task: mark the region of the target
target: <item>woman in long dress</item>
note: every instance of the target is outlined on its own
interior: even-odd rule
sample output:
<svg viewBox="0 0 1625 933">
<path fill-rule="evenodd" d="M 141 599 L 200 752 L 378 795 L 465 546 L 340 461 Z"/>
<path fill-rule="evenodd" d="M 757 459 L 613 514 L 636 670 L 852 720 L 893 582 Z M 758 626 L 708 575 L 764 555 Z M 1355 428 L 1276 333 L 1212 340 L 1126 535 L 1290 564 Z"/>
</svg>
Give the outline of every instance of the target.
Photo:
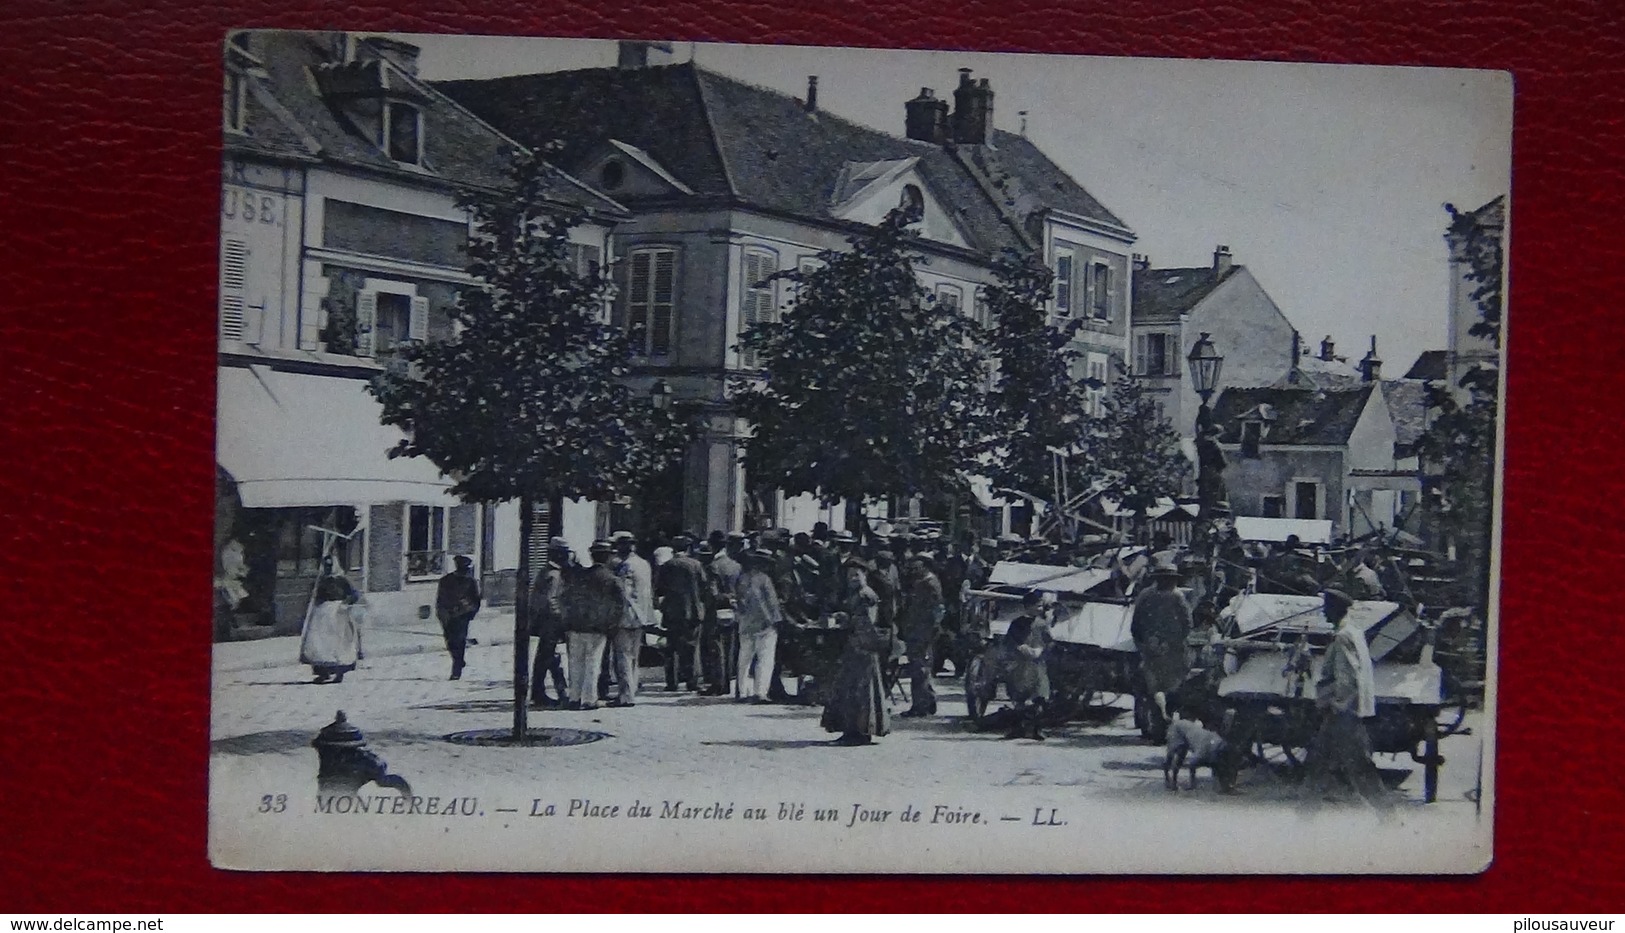
<svg viewBox="0 0 1625 933">
<path fill-rule="evenodd" d="M 361 654 L 360 626 L 363 611 L 359 595 L 346 578 L 332 572 L 330 567 L 317 584 L 313 604 L 307 618 L 301 641 L 300 661 L 311 666 L 316 676 L 314 682 L 320 684 L 342 682 L 345 674 L 355 669 Z"/>
<path fill-rule="evenodd" d="M 878 623 L 879 596 L 867 583 L 868 566 L 860 558 L 849 558 L 843 565 L 847 575 L 847 598 L 845 613 L 846 642 L 834 674 L 830 696 L 821 720 L 825 731 L 841 733 L 835 744 L 849 746 L 872 744 L 873 738 L 889 733 L 889 717 L 881 671 L 881 655 L 890 651 L 893 639 L 891 629 Z"/>
</svg>

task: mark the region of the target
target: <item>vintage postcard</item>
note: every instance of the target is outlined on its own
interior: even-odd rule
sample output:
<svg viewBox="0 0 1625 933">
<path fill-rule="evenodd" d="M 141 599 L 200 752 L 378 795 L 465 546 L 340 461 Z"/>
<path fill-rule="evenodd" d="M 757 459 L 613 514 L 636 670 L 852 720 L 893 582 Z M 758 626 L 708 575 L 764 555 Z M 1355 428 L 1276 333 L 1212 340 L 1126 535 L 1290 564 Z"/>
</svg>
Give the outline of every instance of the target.
<svg viewBox="0 0 1625 933">
<path fill-rule="evenodd" d="M 224 41 L 217 488 L 209 851 L 215 866 L 247 870 L 995 873 L 1468 873 L 1492 860 L 1498 493 L 1512 93 L 1509 74 L 1437 69 L 328 32 L 239 31 Z"/>
</svg>

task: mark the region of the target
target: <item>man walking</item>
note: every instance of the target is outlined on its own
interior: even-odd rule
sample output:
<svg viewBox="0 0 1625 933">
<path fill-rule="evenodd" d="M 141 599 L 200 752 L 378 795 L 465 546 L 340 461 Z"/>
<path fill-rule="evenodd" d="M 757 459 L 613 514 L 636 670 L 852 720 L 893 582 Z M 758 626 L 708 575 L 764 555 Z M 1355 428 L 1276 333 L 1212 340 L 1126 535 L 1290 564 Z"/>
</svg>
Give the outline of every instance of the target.
<svg viewBox="0 0 1625 933">
<path fill-rule="evenodd" d="M 538 639 L 531 678 L 530 703 L 534 709 L 566 704 L 567 682 L 564 669 L 557 652 L 560 642 L 565 639 L 563 601 L 565 574 L 570 562 L 570 548 L 563 537 L 552 537 L 549 542 L 547 563 L 537 576 L 530 597 L 530 634 Z M 549 673 L 553 678 L 557 699 L 548 697 L 544 680 Z"/>
<path fill-rule="evenodd" d="M 910 572 L 905 583 L 906 594 L 900 614 L 900 627 L 909 661 L 911 707 L 900 715 L 907 718 L 930 716 L 936 714 L 936 699 L 932 682 L 935 641 L 944 612 L 943 587 L 933 568 L 933 559 L 929 553 L 923 551 L 915 554 L 909 565 Z"/>
<path fill-rule="evenodd" d="M 738 582 L 744 571 L 743 561 L 746 551 L 746 535 L 733 531 L 722 538 L 723 548 L 717 552 L 708 566 L 715 594 L 714 609 L 708 616 L 711 631 L 702 634 L 708 684 L 707 695 L 724 696 L 728 691 L 731 678 L 728 668 L 738 654 L 733 642 L 737 632 L 734 602 Z"/>
<path fill-rule="evenodd" d="M 624 592 L 609 565 L 613 549 L 607 540 L 593 542 L 589 552 L 594 565 L 589 568 L 575 572 L 566 579 L 563 594 L 563 609 L 569 667 L 567 684 L 570 709 L 596 709 L 598 705 L 598 676 L 608 637 L 619 629 L 623 615 L 625 602 Z"/>
<path fill-rule="evenodd" d="M 643 641 L 643 627 L 652 620 L 654 599 L 652 573 L 649 563 L 635 552 L 635 537 L 629 532 L 622 531 L 615 534 L 612 539 L 616 560 L 613 571 L 623 590 L 625 604 L 619 627 L 612 636 L 613 664 L 618 687 L 617 697 L 613 705 L 628 707 L 635 705 L 638 683 L 639 658 Z"/>
<path fill-rule="evenodd" d="M 1189 673 L 1190 667 L 1186 643 L 1192 627 L 1192 613 L 1186 599 L 1176 588 L 1180 572 L 1172 564 L 1153 565 L 1149 573 L 1155 588 L 1142 591 L 1134 604 L 1131 622 L 1131 635 L 1139 653 L 1145 687 L 1165 725 L 1169 717 L 1167 695 L 1180 687 Z M 1160 742 L 1161 738 L 1155 733 L 1151 738 Z"/>
<path fill-rule="evenodd" d="M 1365 801 L 1378 801 L 1385 791 L 1372 759 L 1369 737 L 1364 721 L 1376 715 L 1374 670 L 1364 632 L 1349 622 L 1347 613 L 1354 600 L 1340 589 L 1326 589 L 1322 595 L 1325 618 L 1337 628 L 1315 685 L 1316 703 L 1322 715 L 1322 724 L 1308 751 L 1307 765 L 1315 787 L 1323 794 L 1330 794 L 1332 777 L 1341 775 Z"/>
<path fill-rule="evenodd" d="M 676 692 L 680 681 L 692 692 L 699 688 L 696 659 L 699 632 L 705 618 L 709 601 L 707 597 L 708 583 L 704 566 L 690 554 L 693 539 L 685 534 L 672 538 L 673 557 L 659 567 L 656 591 L 663 626 L 666 633 L 666 690 Z"/>
<path fill-rule="evenodd" d="M 465 651 L 469 626 L 481 606 L 482 600 L 480 588 L 473 575 L 471 558 L 458 554 L 454 559 L 455 569 L 441 578 L 438 584 L 435 609 L 452 662 L 450 680 L 459 680 L 465 665 Z"/>
<path fill-rule="evenodd" d="M 739 578 L 735 594 L 735 618 L 739 641 L 737 672 L 746 699 L 752 702 L 767 703 L 777 647 L 778 627 L 784 618 L 774 581 L 770 573 L 775 561 L 773 553 L 763 547 L 750 553 L 743 573 Z"/>
</svg>

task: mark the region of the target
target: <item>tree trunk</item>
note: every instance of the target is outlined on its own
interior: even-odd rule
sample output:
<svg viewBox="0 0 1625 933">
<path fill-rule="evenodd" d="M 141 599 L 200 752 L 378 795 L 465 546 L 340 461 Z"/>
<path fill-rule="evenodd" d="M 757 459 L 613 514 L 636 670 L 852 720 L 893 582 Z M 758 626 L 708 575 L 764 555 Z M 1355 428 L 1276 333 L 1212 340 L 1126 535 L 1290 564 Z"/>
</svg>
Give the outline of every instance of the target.
<svg viewBox="0 0 1625 933">
<path fill-rule="evenodd" d="M 520 501 L 520 550 L 515 605 L 514 640 L 514 656 L 513 737 L 515 744 L 524 744 L 528 730 L 527 709 L 530 668 L 529 659 L 529 607 L 531 587 L 531 546 L 534 522 L 534 502 L 529 496 L 521 496 Z"/>
</svg>

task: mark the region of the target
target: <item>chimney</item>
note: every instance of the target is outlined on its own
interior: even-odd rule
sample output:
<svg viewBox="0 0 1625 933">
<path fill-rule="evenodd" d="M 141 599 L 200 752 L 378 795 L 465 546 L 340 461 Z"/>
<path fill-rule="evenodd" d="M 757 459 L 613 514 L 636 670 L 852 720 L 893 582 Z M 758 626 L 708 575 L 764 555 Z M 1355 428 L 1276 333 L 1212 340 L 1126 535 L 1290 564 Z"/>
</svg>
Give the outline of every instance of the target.
<svg viewBox="0 0 1625 933">
<path fill-rule="evenodd" d="M 381 36 L 371 36 L 361 39 L 356 45 L 356 59 L 364 61 L 382 59 L 389 61 L 410 76 L 416 77 L 418 73 L 418 61 L 421 50 L 417 45 Z"/>
<path fill-rule="evenodd" d="M 673 48 L 671 42 L 635 41 L 618 41 L 617 68 L 621 70 L 634 70 L 648 67 L 653 64 L 664 64 L 669 61 Z M 651 56 L 651 51 L 663 53 L 659 56 Z"/>
<path fill-rule="evenodd" d="M 1319 359 L 1323 361 L 1330 362 L 1335 360 L 1335 347 L 1333 342 L 1329 335 L 1321 341 L 1320 348 Z"/>
<path fill-rule="evenodd" d="M 954 93 L 954 111 L 952 116 L 953 138 L 955 143 L 971 145 L 985 145 L 990 142 L 993 128 L 993 93 L 987 79 L 972 80 L 970 68 L 959 68 L 960 79 Z"/>
<path fill-rule="evenodd" d="M 906 119 L 906 135 L 909 139 L 940 144 L 947 141 L 948 104 L 945 100 L 937 99 L 932 88 L 922 87 L 919 96 L 905 103 Z"/>
<path fill-rule="evenodd" d="M 1377 356 L 1376 336 L 1372 335 L 1370 349 L 1359 365 L 1362 382 L 1370 383 L 1380 380 L 1382 360 Z"/>
<path fill-rule="evenodd" d="M 818 78 L 815 74 L 808 77 L 806 97 L 804 107 L 807 112 L 817 112 L 817 106 Z"/>
<path fill-rule="evenodd" d="M 1216 278 L 1224 276 L 1230 269 L 1232 265 L 1232 255 L 1229 247 L 1223 244 L 1216 246 L 1213 255 L 1213 271 Z"/>
<path fill-rule="evenodd" d="M 1149 270 L 1151 266 L 1151 261 L 1149 255 L 1136 253 L 1132 255 L 1132 263 L 1134 271 L 1141 272 Z"/>
<path fill-rule="evenodd" d="M 1295 328 L 1292 333 L 1291 364 L 1291 370 L 1295 372 L 1300 368 L 1302 347 L 1300 334 Z"/>
<path fill-rule="evenodd" d="M 1027 136 L 1027 123 L 1028 111 L 1024 110 L 1017 112 L 1020 119 L 1020 127 L 1019 134 L 1024 138 Z"/>
</svg>

